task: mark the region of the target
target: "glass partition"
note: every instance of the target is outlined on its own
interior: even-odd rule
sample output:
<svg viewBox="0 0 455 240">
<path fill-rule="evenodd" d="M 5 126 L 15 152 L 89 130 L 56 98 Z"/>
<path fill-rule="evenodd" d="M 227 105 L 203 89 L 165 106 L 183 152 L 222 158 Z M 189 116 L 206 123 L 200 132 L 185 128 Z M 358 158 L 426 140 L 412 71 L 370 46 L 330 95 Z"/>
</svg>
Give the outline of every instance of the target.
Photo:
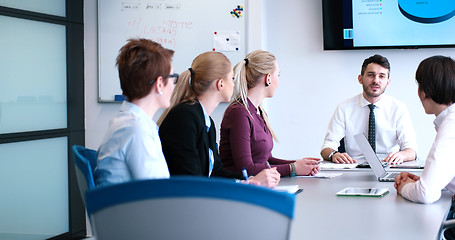
<svg viewBox="0 0 455 240">
<path fill-rule="evenodd" d="M 67 137 L 56 138 L 5 144 L 0 144 L 0 187 L 1 191 L 0 216 L 0 239 L 46 239 L 67 232 L 69 227 L 68 204 L 68 160 Z"/>
<path fill-rule="evenodd" d="M 9 0 L 0 0 L 0 6 L 3 6 L 13 8 L 30 11 L 60 16 L 65 17 L 65 0 Z"/>
<path fill-rule="evenodd" d="M 67 124 L 66 64 L 66 33 L 65 26 L 4 16 L 0 16 L 0 134 L 53 129 L 66 128 Z"/>
</svg>

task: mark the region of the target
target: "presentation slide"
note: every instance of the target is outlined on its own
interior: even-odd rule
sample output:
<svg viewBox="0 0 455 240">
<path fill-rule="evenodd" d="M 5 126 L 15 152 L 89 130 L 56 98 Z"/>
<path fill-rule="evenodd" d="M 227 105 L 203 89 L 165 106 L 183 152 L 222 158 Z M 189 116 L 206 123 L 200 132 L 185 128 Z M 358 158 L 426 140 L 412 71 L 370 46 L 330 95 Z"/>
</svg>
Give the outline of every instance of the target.
<svg viewBox="0 0 455 240">
<path fill-rule="evenodd" d="M 383 46 L 417 46 L 440 45 L 455 45 L 455 0 L 449 0 L 352 0 L 352 28 L 344 29 L 344 39 L 352 39 L 354 47 Z"/>
</svg>

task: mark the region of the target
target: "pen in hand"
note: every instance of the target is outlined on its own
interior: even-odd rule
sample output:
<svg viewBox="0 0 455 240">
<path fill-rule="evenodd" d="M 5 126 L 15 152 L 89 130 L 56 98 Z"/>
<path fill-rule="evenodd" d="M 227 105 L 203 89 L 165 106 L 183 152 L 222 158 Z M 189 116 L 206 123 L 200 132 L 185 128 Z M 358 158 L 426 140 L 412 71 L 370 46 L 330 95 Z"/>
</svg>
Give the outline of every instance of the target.
<svg viewBox="0 0 455 240">
<path fill-rule="evenodd" d="M 266 163 L 268 169 L 271 169 L 271 167 L 268 161 Z"/>
<path fill-rule="evenodd" d="M 243 168 L 242 172 L 244 179 L 244 180 L 248 180 L 248 174 L 246 169 L 244 168 Z"/>
</svg>

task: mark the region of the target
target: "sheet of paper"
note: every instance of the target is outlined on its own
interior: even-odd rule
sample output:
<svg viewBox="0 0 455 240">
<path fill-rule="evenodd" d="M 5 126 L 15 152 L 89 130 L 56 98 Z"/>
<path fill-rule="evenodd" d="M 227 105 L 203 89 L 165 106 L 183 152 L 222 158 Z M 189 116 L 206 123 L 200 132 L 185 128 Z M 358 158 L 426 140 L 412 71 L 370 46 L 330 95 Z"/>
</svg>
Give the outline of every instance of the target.
<svg viewBox="0 0 455 240">
<path fill-rule="evenodd" d="M 315 175 L 311 176 L 297 176 L 295 177 L 311 178 L 332 178 L 342 175 L 342 173 L 332 173 L 320 172 Z"/>
<path fill-rule="evenodd" d="M 297 185 L 285 185 L 281 186 L 277 186 L 271 189 L 282 192 L 295 193 L 299 190 L 299 186 Z"/>
<path fill-rule="evenodd" d="M 321 170 L 325 170 L 342 169 L 351 169 L 355 168 L 358 164 L 356 163 L 350 164 L 346 164 L 328 163 L 321 163 L 320 166 Z"/>
<path fill-rule="evenodd" d="M 227 52 L 238 51 L 240 47 L 240 32 L 238 31 L 215 31 L 213 35 L 213 51 Z"/>
</svg>

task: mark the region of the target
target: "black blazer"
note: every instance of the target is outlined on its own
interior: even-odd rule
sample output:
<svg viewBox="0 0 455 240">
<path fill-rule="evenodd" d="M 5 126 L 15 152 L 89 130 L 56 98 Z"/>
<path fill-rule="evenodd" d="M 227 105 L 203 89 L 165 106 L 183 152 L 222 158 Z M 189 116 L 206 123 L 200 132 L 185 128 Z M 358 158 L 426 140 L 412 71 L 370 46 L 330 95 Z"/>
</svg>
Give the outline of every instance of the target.
<svg viewBox="0 0 455 240">
<path fill-rule="evenodd" d="M 241 179 L 242 175 L 238 173 L 234 173 L 224 169 L 219 156 L 216 140 L 216 131 L 213 119 L 210 116 L 211 126 L 208 133 L 205 123 L 204 114 L 201 106 L 199 102 L 185 102 L 177 105 L 170 111 L 162 123 L 159 129 L 159 133 L 162 145 L 162 149 L 171 175 L 187 175 L 208 176 L 209 172 L 209 148 L 212 149 L 214 157 L 214 166 L 211 176 L 216 176 L 230 178 L 236 178 Z"/>
</svg>

